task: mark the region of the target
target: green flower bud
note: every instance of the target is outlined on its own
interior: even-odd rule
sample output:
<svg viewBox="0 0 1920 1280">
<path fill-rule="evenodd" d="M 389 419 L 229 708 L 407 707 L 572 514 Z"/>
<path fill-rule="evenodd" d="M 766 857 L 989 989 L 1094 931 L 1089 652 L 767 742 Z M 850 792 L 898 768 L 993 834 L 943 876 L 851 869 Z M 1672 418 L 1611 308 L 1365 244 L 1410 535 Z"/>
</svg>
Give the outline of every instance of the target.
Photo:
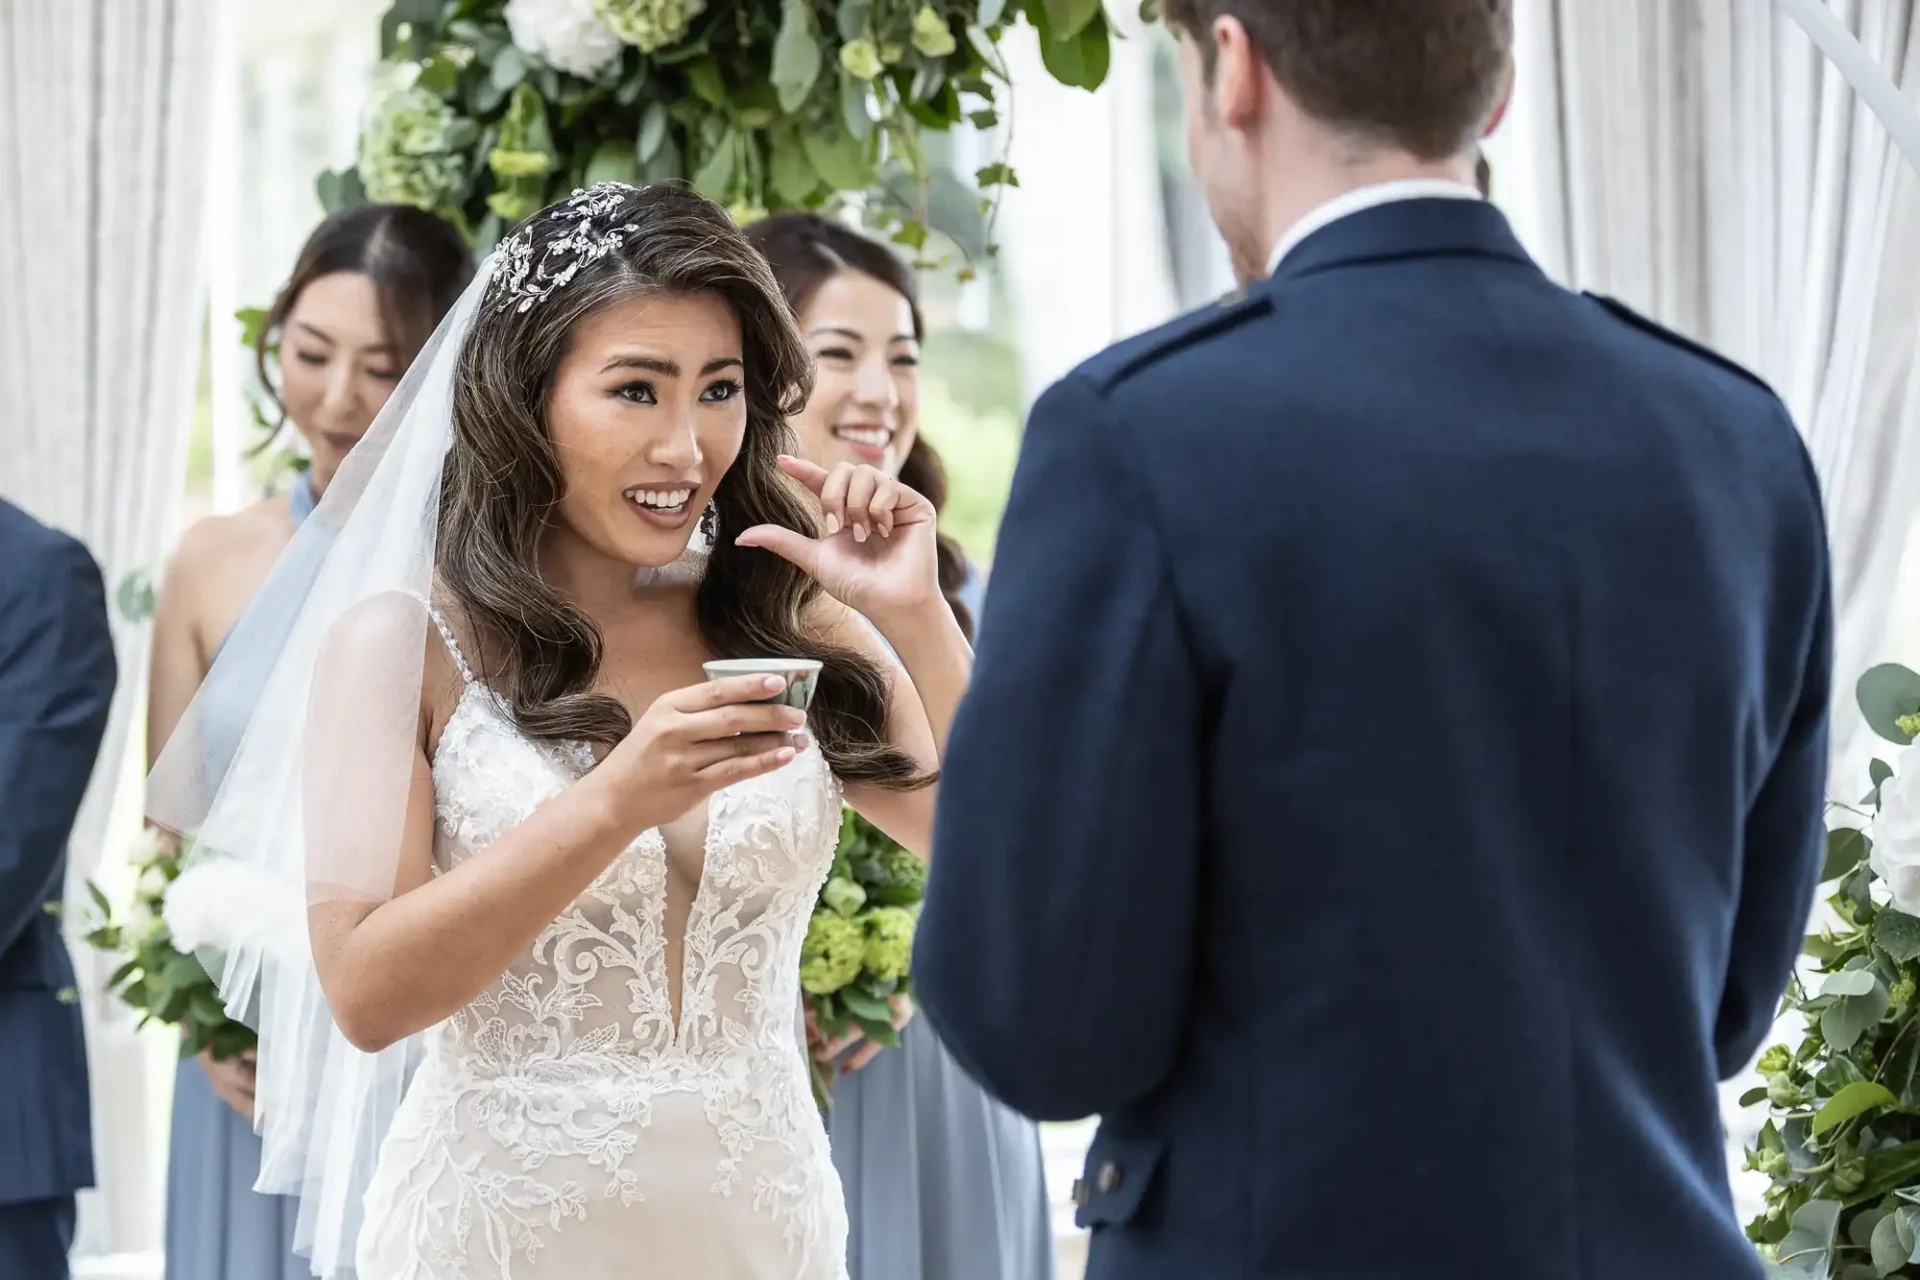
<svg viewBox="0 0 1920 1280">
<path fill-rule="evenodd" d="M 1764 1052 L 1756 1065 L 1757 1072 L 1764 1076 L 1771 1076 L 1787 1071 L 1791 1065 L 1791 1052 L 1783 1045 L 1774 1045 Z"/>
<path fill-rule="evenodd" d="M 876 45 L 871 40 L 859 39 L 849 42 L 841 48 L 839 58 L 842 68 L 857 79 L 871 80 L 881 73 L 883 66 Z"/>
<path fill-rule="evenodd" d="M 897 43 L 883 43 L 878 46 L 879 55 L 883 64 L 890 67 L 896 65 L 905 57 L 905 47 Z"/>
<path fill-rule="evenodd" d="M 1833 1188 L 1842 1195 L 1850 1195 L 1865 1184 L 1867 1174 L 1865 1161 L 1859 1157 L 1841 1161 L 1832 1174 Z"/>
<path fill-rule="evenodd" d="M 552 157 L 543 152 L 508 149 L 504 147 L 496 147 L 489 153 L 488 162 L 494 173 L 505 178 L 543 176 L 553 169 Z"/>
<path fill-rule="evenodd" d="M 1916 995 L 1916 981 L 1911 975 L 1904 974 L 1889 988 L 1889 1012 L 1899 1012 L 1907 1008 Z"/>
<path fill-rule="evenodd" d="M 829 907 L 845 916 L 851 916 L 866 904 L 867 896 L 865 890 L 857 883 L 844 877 L 834 876 L 828 880 L 822 891 L 821 898 Z"/>
<path fill-rule="evenodd" d="M 1784 1151 L 1770 1151 L 1761 1155 L 1755 1166 L 1757 1171 L 1770 1178 L 1781 1178 L 1787 1176 L 1791 1167 Z"/>
<path fill-rule="evenodd" d="M 1920 713 L 1914 713 L 1898 717 L 1895 722 L 1897 728 L 1902 731 L 1914 736 L 1920 736 Z"/>
<path fill-rule="evenodd" d="M 912 43 L 917 50 L 927 57 L 943 57 L 954 52 L 957 44 L 945 19 L 930 5 L 923 5 L 914 18 L 912 33 Z"/>
<path fill-rule="evenodd" d="M 541 207 L 537 199 L 509 189 L 493 192 L 486 199 L 487 207 L 505 223 L 515 223 L 530 216 Z"/>
<path fill-rule="evenodd" d="M 1804 1093 L 1783 1074 L 1772 1077 L 1768 1084 L 1768 1101 L 1773 1107 L 1788 1111 L 1804 1102 Z"/>
</svg>

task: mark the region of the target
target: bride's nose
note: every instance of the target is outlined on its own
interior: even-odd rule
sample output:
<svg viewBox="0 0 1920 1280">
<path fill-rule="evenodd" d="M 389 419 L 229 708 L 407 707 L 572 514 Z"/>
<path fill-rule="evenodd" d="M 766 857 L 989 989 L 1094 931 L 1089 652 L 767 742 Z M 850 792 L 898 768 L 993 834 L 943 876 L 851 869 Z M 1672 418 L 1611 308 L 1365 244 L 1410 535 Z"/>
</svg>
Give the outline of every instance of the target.
<svg viewBox="0 0 1920 1280">
<path fill-rule="evenodd" d="M 664 468 L 687 470 L 697 466 L 703 457 L 695 430 L 693 413 L 689 412 L 678 417 L 669 433 L 653 441 L 647 451 L 647 462 Z"/>
</svg>

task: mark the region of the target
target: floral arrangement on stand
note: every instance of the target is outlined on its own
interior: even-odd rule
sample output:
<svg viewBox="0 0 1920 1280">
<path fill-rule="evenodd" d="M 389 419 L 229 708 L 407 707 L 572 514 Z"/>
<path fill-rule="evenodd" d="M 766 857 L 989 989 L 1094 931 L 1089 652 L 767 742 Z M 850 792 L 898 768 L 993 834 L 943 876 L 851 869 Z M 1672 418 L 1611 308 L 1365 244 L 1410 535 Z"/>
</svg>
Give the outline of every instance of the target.
<svg viewBox="0 0 1920 1280">
<path fill-rule="evenodd" d="M 179 1028 L 183 1058 L 206 1050 L 220 1060 L 237 1057 L 256 1046 L 255 1031 L 229 1017 L 209 968 L 217 968 L 217 954 L 232 943 L 231 923 L 247 916 L 247 899 L 234 895 L 235 884 L 216 861 L 191 862 L 191 841 L 177 844 L 152 829 L 144 829 L 128 860 L 136 879 L 129 899 L 119 910 L 96 884 L 87 884 L 96 914 L 85 937 L 89 944 L 122 960 L 107 982 L 110 990 L 141 1015 L 140 1026 L 153 1021 Z"/>
<path fill-rule="evenodd" d="M 860 196 L 872 221 L 919 255 L 935 223 L 965 252 L 973 235 L 943 218 L 922 135 L 969 123 L 980 130 L 1000 127 L 1008 76 L 998 48 L 1003 33 L 1022 14 L 1038 30 L 1045 68 L 1063 84 L 1092 90 L 1108 73 L 1110 30 L 1099 0 L 397 0 L 383 20 L 384 74 L 368 105 L 356 168 L 320 178 L 320 198 L 329 209 L 367 199 L 432 208 L 460 226 L 484 253 L 520 220 L 573 189 L 604 180 L 650 183 L 686 180 L 745 223 L 781 209 L 820 209 Z M 947 199 L 947 211 L 984 220 L 978 243 L 990 254 L 992 202 L 969 191 L 970 209 Z M 973 174 L 980 191 L 1016 184 L 1011 169 L 996 161 Z"/>
<path fill-rule="evenodd" d="M 1905 748 L 1892 767 L 1877 758 L 1869 768 L 1871 790 L 1856 804 L 1835 804 L 1843 823 L 1829 831 L 1822 880 L 1832 885 L 1829 922 L 1807 939 L 1803 954 L 1810 962 L 1790 985 L 1782 1007 L 1804 1018 L 1804 1034 L 1797 1045 L 1774 1045 L 1758 1061 L 1765 1083 L 1742 1098 L 1742 1105 L 1768 1102 L 1770 1116 L 1747 1155 L 1747 1168 L 1767 1175 L 1766 1210 L 1747 1227 L 1779 1280 L 1863 1280 L 1891 1276 L 1920 1277 L 1920 999 L 1920 745 L 1920 674 L 1896 664 L 1869 670 L 1856 691 L 1866 722 L 1878 735 Z"/>
<path fill-rule="evenodd" d="M 889 1047 L 900 1044 L 894 1023 L 898 1002 L 911 998 L 911 951 L 926 879 L 926 864 L 851 810 L 846 810 L 833 866 L 814 908 L 802 948 L 800 981 L 812 1027 L 823 1046 L 855 1026 L 872 1042 Z M 823 1108 L 830 1107 L 834 1067 L 817 1052 L 809 1052 L 815 1098 Z"/>
</svg>

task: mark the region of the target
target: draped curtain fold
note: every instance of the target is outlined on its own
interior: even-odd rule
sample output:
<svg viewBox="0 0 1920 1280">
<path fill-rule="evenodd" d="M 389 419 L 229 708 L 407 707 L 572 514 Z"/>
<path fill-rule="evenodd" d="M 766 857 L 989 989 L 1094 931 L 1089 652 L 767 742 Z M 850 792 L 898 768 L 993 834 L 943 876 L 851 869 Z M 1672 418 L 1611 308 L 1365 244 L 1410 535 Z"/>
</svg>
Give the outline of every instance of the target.
<svg viewBox="0 0 1920 1280">
<path fill-rule="evenodd" d="M 202 208 L 206 157 L 207 89 L 221 0 L 9 0 L 0 6 L 0 389 L 0 495 L 88 543 L 111 590 L 130 572 L 146 566 L 175 527 L 204 315 Z M 110 966 L 75 946 L 92 1062 L 99 1191 L 84 1199 L 79 1254 L 157 1248 L 160 1180 L 146 1107 L 145 1047 L 133 1038 L 128 1020 L 98 995 Z M 120 679 L 103 751 L 70 845 L 70 894 L 101 867 L 109 818 L 131 775 L 124 765 L 144 686 L 145 642 L 140 626 L 115 614 Z"/>
</svg>

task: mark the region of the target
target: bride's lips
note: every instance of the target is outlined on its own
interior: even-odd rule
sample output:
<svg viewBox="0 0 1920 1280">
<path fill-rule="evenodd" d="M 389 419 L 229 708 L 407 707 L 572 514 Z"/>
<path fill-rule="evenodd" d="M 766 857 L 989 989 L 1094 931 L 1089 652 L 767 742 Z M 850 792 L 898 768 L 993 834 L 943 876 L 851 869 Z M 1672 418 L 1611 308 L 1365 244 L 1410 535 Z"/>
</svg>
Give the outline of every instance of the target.
<svg viewBox="0 0 1920 1280">
<path fill-rule="evenodd" d="M 699 487 L 691 484 L 637 486 L 624 491 L 623 497 L 629 508 L 644 521 L 662 529 L 675 530 L 684 527 L 693 516 L 697 504 Z"/>
<path fill-rule="evenodd" d="M 895 429 L 876 423 L 854 423 L 834 426 L 831 430 L 833 436 L 858 456 L 868 463 L 878 463 L 884 458 L 897 433 Z"/>
</svg>

